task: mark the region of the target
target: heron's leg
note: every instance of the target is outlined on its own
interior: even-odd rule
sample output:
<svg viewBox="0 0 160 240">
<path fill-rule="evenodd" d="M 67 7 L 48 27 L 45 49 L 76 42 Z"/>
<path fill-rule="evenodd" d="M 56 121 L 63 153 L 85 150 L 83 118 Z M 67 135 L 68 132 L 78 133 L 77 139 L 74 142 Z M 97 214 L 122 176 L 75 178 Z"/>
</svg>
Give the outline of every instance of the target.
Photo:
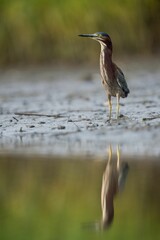
<svg viewBox="0 0 160 240">
<path fill-rule="evenodd" d="M 117 100 L 117 108 L 116 117 L 118 120 L 119 116 L 120 104 L 119 105 L 120 97 L 119 93 L 116 94 Z"/>
<path fill-rule="evenodd" d="M 111 145 L 109 145 L 108 154 L 108 163 L 110 163 L 112 158 L 112 149 Z"/>
<path fill-rule="evenodd" d="M 109 113 L 109 120 L 111 120 L 112 108 L 111 96 L 112 95 L 108 94 L 108 99 Z"/>
<path fill-rule="evenodd" d="M 119 171 L 120 165 L 120 148 L 118 144 L 117 149 L 117 171 Z"/>
</svg>

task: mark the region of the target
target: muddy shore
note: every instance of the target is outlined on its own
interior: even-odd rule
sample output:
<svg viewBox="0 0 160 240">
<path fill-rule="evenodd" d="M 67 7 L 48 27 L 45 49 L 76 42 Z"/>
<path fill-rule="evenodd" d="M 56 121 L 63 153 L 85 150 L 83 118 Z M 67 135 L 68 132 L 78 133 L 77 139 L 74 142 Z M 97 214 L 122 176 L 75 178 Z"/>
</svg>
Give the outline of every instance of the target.
<svg viewBox="0 0 160 240">
<path fill-rule="evenodd" d="M 160 156 L 160 69 L 157 63 L 152 66 L 144 65 L 140 68 L 138 63 L 125 70 L 128 83 L 131 92 L 127 99 L 121 99 L 121 118 L 117 121 L 115 117 L 116 109 L 116 99 L 113 99 L 113 119 L 110 123 L 106 121 L 108 118 L 108 108 L 106 105 L 106 96 L 101 84 L 98 66 L 96 70 L 91 68 L 89 70 L 78 68 L 73 70 L 47 68 L 39 69 L 22 69 L 18 70 L 12 69 L 5 71 L 1 71 L 0 78 L 0 153 L 14 153 L 60 155 L 64 156 L 68 155 L 99 156 L 103 157 L 109 144 L 115 147 L 120 144 L 121 151 L 126 155 L 151 156 Z"/>
</svg>

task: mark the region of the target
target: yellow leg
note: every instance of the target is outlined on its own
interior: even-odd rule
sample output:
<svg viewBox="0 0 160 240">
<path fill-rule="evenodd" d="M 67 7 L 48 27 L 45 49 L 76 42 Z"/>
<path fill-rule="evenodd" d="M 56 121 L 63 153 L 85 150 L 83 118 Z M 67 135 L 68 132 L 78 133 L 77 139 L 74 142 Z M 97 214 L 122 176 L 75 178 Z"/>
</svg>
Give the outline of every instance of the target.
<svg viewBox="0 0 160 240">
<path fill-rule="evenodd" d="M 117 149 L 117 169 L 119 172 L 120 164 L 120 148 L 118 144 Z"/>
<path fill-rule="evenodd" d="M 116 94 L 117 100 L 117 107 L 116 118 L 118 119 L 119 118 L 120 104 L 119 105 L 120 98 L 119 93 Z"/>
<path fill-rule="evenodd" d="M 108 95 L 108 99 L 109 113 L 109 120 L 111 120 L 112 108 L 111 95 Z"/>
<path fill-rule="evenodd" d="M 112 149 L 111 145 L 109 145 L 108 154 L 108 160 L 109 164 L 112 158 Z"/>
</svg>

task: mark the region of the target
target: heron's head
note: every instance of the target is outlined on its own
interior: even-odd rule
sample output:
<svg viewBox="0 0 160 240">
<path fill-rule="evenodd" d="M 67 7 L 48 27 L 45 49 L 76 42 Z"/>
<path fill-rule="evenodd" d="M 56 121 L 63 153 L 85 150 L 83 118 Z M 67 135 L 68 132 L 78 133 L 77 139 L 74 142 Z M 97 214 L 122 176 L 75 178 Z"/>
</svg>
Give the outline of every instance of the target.
<svg viewBox="0 0 160 240">
<path fill-rule="evenodd" d="M 101 44 L 107 46 L 108 49 L 112 51 L 112 42 L 110 37 L 107 33 L 101 32 L 97 32 L 93 34 L 81 34 L 78 36 L 83 37 L 87 37 L 97 41 Z"/>
</svg>

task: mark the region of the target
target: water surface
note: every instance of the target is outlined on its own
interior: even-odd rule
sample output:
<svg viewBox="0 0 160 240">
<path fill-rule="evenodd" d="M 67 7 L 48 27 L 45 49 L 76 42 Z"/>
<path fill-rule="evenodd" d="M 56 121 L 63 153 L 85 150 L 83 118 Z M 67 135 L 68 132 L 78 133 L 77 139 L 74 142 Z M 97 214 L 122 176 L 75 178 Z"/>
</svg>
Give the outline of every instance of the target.
<svg viewBox="0 0 160 240">
<path fill-rule="evenodd" d="M 128 171 L 124 178 L 123 189 L 116 192 L 113 196 L 114 217 L 109 225 L 105 228 L 94 228 L 95 224 L 101 223 L 102 216 L 101 201 L 101 190 L 104 183 L 104 175 L 107 166 L 108 156 L 103 159 L 87 159 L 78 157 L 66 158 L 44 158 L 40 157 L 0 156 L 0 221 L 1 228 L 0 235 L 0 239 L 7 240 L 14 239 L 18 240 L 23 239 L 45 240 L 56 239 L 117 239 L 136 239 L 155 240 L 160 238 L 160 230 L 159 226 L 160 218 L 160 190 L 159 186 L 160 178 L 160 165 L 157 159 L 144 159 L 124 158 L 121 155 L 120 164 L 127 164 Z M 111 160 L 115 171 L 117 164 L 117 159 L 116 152 L 114 152 Z"/>
</svg>

